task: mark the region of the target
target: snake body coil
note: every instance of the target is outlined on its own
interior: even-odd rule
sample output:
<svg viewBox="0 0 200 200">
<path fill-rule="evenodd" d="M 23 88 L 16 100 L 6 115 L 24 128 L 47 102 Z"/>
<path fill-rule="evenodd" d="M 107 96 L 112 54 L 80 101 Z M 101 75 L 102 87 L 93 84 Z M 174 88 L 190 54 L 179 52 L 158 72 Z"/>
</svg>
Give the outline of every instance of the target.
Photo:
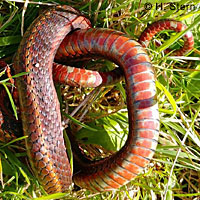
<svg viewBox="0 0 200 200">
<path fill-rule="evenodd" d="M 87 22 L 76 10 L 70 7 L 61 8 L 57 7 L 56 9 L 53 8 L 46 11 L 36 19 L 26 32 L 20 44 L 18 51 L 14 60 L 14 65 L 15 73 L 28 72 L 28 74 L 17 79 L 17 85 L 19 96 L 22 122 L 24 134 L 28 136 L 26 143 L 28 154 L 34 171 L 40 181 L 46 190 L 50 193 L 62 191 L 66 191 L 71 183 L 71 178 L 72 176 L 69 162 L 67 157 L 66 150 L 64 143 L 61 121 L 60 107 L 54 86 L 52 76 L 52 67 L 55 54 L 61 42 L 65 36 L 67 34 L 75 28 L 83 27 Z"/>
<path fill-rule="evenodd" d="M 86 56 L 93 57 L 97 55 L 110 60 L 119 65 L 123 70 L 126 82 L 127 103 L 129 118 L 129 135 L 125 145 L 120 151 L 108 158 L 94 163 L 90 163 L 82 161 L 80 163 L 82 171 L 73 176 L 73 179 L 77 185 L 95 191 L 102 191 L 115 189 L 125 184 L 139 174 L 149 162 L 153 155 L 157 144 L 159 125 L 158 109 L 155 96 L 156 94 L 153 69 L 148 56 L 139 43 L 126 37 L 123 33 L 105 29 L 89 29 L 87 30 L 79 30 L 68 36 L 65 39 L 61 45 L 70 46 L 71 50 L 67 52 L 69 58 Z"/>
</svg>

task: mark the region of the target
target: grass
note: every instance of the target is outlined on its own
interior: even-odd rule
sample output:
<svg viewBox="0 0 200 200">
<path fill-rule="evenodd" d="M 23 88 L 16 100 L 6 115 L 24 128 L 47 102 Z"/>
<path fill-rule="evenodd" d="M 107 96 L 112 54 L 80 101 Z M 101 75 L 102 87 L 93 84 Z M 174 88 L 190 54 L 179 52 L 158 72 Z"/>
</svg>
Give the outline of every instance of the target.
<svg viewBox="0 0 200 200">
<path fill-rule="evenodd" d="M 61 0 L 47 1 L 40 1 L 40 4 L 34 4 L 28 3 L 27 8 L 22 7 L 26 4 L 15 1 L 4 0 L 0 2 L 0 59 L 4 59 L 8 63 L 12 63 L 12 58 L 17 49 L 21 39 L 22 15 L 24 12 L 24 23 L 23 27 L 24 31 L 36 17 L 43 7 L 46 7 L 53 3 L 66 4 L 73 6 L 90 18 L 94 27 L 101 27 L 110 28 L 124 32 L 130 37 L 136 40 L 144 29 L 148 23 L 156 20 L 168 18 L 180 20 L 186 24 L 193 33 L 195 41 L 195 45 L 193 51 L 183 57 L 173 57 L 160 52 L 171 44 L 176 48 L 178 45 L 175 41 L 177 38 L 177 34 L 168 42 L 158 49 L 151 45 L 148 50 L 151 59 L 156 71 L 156 83 L 161 123 L 159 143 L 154 158 L 149 166 L 142 174 L 125 186 L 114 192 L 107 192 L 100 194 L 93 194 L 85 190 L 74 191 L 64 194 L 47 195 L 32 174 L 27 161 L 26 152 L 23 145 L 24 137 L 18 138 L 9 143 L 0 143 L 0 199 L 92 199 L 96 200 L 101 199 L 144 199 L 189 200 L 191 199 L 200 200 L 200 113 L 200 62 L 199 58 L 200 52 L 200 26 L 198 22 L 200 21 L 200 9 L 184 9 L 183 5 L 197 5 L 198 1 L 176 1 L 176 5 L 180 7 L 182 4 L 182 9 L 173 10 L 173 5 L 166 4 L 162 4 L 166 9 L 156 9 L 156 5 L 153 1 L 149 1 L 153 7 L 149 10 L 145 10 L 145 1 L 121 0 L 80 1 L 76 0 L 66 2 Z M 96 119 L 95 125 L 103 125 L 104 137 L 111 136 L 108 143 L 102 142 L 97 144 L 104 147 L 104 153 L 107 154 L 116 150 L 122 145 L 127 133 L 127 112 L 123 103 L 125 94 L 122 82 L 113 87 L 102 89 L 84 121 L 92 128 L 96 128 L 90 119 Z M 68 91 L 66 99 L 69 103 L 69 109 L 72 110 L 82 99 L 84 95 L 89 93 L 90 89 L 82 90 L 78 89 L 72 92 L 70 89 L 65 88 L 61 90 Z M 96 67 L 102 66 L 109 69 L 114 66 L 108 61 L 95 61 Z M 86 126 L 78 136 L 83 142 L 88 130 Z M 88 137 L 87 143 L 93 143 L 95 139 L 91 133 Z M 158 35 L 160 38 L 168 33 L 164 33 Z M 183 44 L 181 40 L 178 40 L 178 44 Z M 107 113 L 115 113 L 108 117 Z M 116 126 L 121 128 L 116 130 Z"/>
</svg>

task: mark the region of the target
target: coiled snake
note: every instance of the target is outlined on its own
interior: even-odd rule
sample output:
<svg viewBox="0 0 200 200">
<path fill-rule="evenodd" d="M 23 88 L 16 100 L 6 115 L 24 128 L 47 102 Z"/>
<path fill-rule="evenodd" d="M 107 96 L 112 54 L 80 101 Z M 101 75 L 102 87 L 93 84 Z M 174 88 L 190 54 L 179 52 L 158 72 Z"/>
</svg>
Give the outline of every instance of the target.
<svg viewBox="0 0 200 200">
<path fill-rule="evenodd" d="M 62 130 L 60 108 L 53 81 L 52 74 L 54 56 L 57 60 L 71 60 L 86 57 L 92 58 L 97 56 L 105 58 L 114 62 L 122 69 L 125 77 L 126 84 L 127 102 L 129 121 L 129 133 L 127 141 L 122 149 L 108 158 L 91 163 L 80 160 L 81 171 L 73 176 L 74 182 L 80 186 L 95 191 L 102 191 L 115 189 L 125 184 L 138 175 L 150 161 L 156 148 L 159 132 L 159 116 L 156 98 L 156 91 L 155 87 L 154 74 L 150 59 L 140 43 L 146 44 L 159 30 L 170 29 L 177 31 L 181 31 L 186 28 L 182 23 L 168 20 L 158 22 L 153 25 L 148 27 L 140 37 L 139 43 L 125 36 L 124 33 L 107 29 L 92 29 L 89 21 L 77 11 L 69 6 L 62 7 L 58 7 L 45 10 L 32 24 L 26 32 L 21 42 L 18 50 L 14 59 L 14 67 L 15 73 L 28 72 L 28 74 L 16 79 L 19 96 L 21 115 L 24 134 L 28 136 L 26 142 L 26 146 L 31 165 L 40 182 L 48 193 L 62 192 L 67 190 L 72 181 L 72 175 L 64 143 Z M 80 81 L 84 79 L 84 74 L 88 72 L 83 69 L 83 71 L 77 70 L 80 75 L 74 75 L 74 68 L 69 68 L 69 74 L 67 68 L 54 64 L 54 69 L 58 68 L 59 74 L 55 69 L 54 78 L 61 82 L 65 81 L 65 77 L 72 76 L 72 81 L 82 85 Z M 178 55 L 191 50 L 193 46 L 193 37 L 189 31 L 185 36 L 186 41 L 184 47 L 176 53 Z M 95 76 L 84 86 L 99 84 L 103 81 Z M 72 31 L 74 32 L 68 35 Z"/>
</svg>

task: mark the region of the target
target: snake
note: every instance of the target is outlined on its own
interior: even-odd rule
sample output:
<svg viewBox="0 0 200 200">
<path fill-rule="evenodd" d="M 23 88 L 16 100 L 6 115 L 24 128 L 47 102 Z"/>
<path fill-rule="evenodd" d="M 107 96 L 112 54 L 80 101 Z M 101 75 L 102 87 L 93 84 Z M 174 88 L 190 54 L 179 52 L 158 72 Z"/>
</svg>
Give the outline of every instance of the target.
<svg viewBox="0 0 200 200">
<path fill-rule="evenodd" d="M 128 37 L 123 33 L 115 30 L 99 28 L 92 28 L 90 22 L 77 10 L 69 6 L 57 6 L 46 10 L 33 22 L 24 35 L 14 58 L 14 70 L 16 74 L 26 72 L 27 74 L 16 79 L 17 89 L 18 89 L 20 106 L 23 131 L 27 138 L 25 142 L 29 159 L 35 175 L 48 193 L 64 192 L 68 190 L 73 181 L 79 186 L 95 192 L 99 192 L 116 189 L 124 185 L 141 173 L 149 163 L 155 151 L 157 145 L 159 133 L 159 117 L 158 106 L 156 98 L 156 92 L 154 70 L 149 57 L 145 49 L 149 40 L 155 35 L 157 30 L 171 29 L 179 32 L 187 28 L 182 23 L 172 20 L 162 20 L 147 27 L 146 32 L 142 34 L 138 42 Z M 64 82 L 71 76 L 71 82 L 83 85 L 87 82 L 86 87 L 92 84 L 96 86 L 103 83 L 109 77 L 109 73 L 103 78 L 94 76 L 90 71 L 92 78 L 88 81 L 88 76 L 83 74 L 88 70 L 82 69 L 68 68 L 59 64 L 54 64 L 54 57 L 56 61 L 68 62 L 99 57 L 115 62 L 123 72 L 126 84 L 127 103 L 129 122 L 129 131 L 128 138 L 124 146 L 120 150 L 109 157 L 102 160 L 91 162 L 78 157 L 81 170 L 72 176 L 72 172 L 70 166 L 63 137 L 63 131 L 61 120 L 60 105 L 57 96 L 53 81 L 53 73 L 58 82 Z M 191 32 L 187 32 L 184 36 L 185 43 L 183 48 L 174 53 L 177 55 L 191 51 L 194 43 Z M 83 83 L 80 83 L 85 76 L 87 80 Z M 78 71 L 78 75 L 74 75 L 74 71 Z M 3 118 L 0 111 L 0 120 Z M 112 72 L 114 77 L 115 72 Z"/>
</svg>

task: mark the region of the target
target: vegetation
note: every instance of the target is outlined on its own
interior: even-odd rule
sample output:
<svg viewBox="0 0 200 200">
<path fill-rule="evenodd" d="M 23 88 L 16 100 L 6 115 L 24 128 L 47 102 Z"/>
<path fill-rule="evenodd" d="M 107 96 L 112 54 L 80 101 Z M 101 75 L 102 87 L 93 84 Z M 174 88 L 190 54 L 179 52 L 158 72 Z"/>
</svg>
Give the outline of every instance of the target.
<svg viewBox="0 0 200 200">
<path fill-rule="evenodd" d="M 156 76 L 156 82 L 161 124 L 159 142 L 155 155 L 150 165 L 142 174 L 125 186 L 114 192 L 105 192 L 101 194 L 94 194 L 84 189 L 63 194 L 47 195 L 32 174 L 28 164 L 24 144 L 24 135 L 8 142 L 0 142 L 0 199 L 95 199 L 132 199 L 137 200 L 141 199 L 184 200 L 200 200 L 200 88 L 200 24 L 200 8 L 198 0 L 194 1 L 186 0 L 182 1 L 176 0 L 174 4 L 151 1 L 135 0 L 86 0 L 82 1 L 48 0 L 35 1 L 13 0 L 2 0 L 0 4 L 0 58 L 12 65 L 12 58 L 17 49 L 22 36 L 21 35 L 44 8 L 56 3 L 62 5 L 66 4 L 77 8 L 90 19 L 94 27 L 101 27 L 110 28 L 124 32 L 130 37 L 137 40 L 147 24 L 157 20 L 169 18 L 179 20 L 186 24 L 193 33 L 195 41 L 194 50 L 187 55 L 177 57 L 164 54 L 162 50 L 171 45 L 172 50 L 184 44 L 181 38 L 177 41 L 176 33 L 164 31 L 155 37 L 165 42 L 159 49 L 152 44 L 147 51 L 155 68 Z M 91 159 L 101 156 L 94 153 L 94 149 L 99 149 L 105 156 L 119 149 L 123 144 L 128 132 L 128 120 L 125 100 L 124 81 L 115 85 L 100 89 L 95 100 L 83 120 L 88 124 L 78 132 L 77 137 L 88 154 L 93 152 Z M 74 88 L 63 86 L 58 89 L 60 96 L 66 94 L 63 101 L 68 103 L 70 113 L 83 99 L 86 95 L 90 93 L 92 89 Z M 105 60 L 97 60 L 87 63 L 91 69 L 103 68 L 103 70 L 111 70 L 115 65 Z M 91 128 L 98 128 L 95 138 Z M 74 118 L 79 119 L 82 114 L 81 110 Z M 5 87 L 10 85 L 9 81 L 3 81 Z M 163 38 L 172 38 L 166 43 Z M 73 118 L 70 124 L 73 128 L 72 122 L 78 123 Z"/>
</svg>

